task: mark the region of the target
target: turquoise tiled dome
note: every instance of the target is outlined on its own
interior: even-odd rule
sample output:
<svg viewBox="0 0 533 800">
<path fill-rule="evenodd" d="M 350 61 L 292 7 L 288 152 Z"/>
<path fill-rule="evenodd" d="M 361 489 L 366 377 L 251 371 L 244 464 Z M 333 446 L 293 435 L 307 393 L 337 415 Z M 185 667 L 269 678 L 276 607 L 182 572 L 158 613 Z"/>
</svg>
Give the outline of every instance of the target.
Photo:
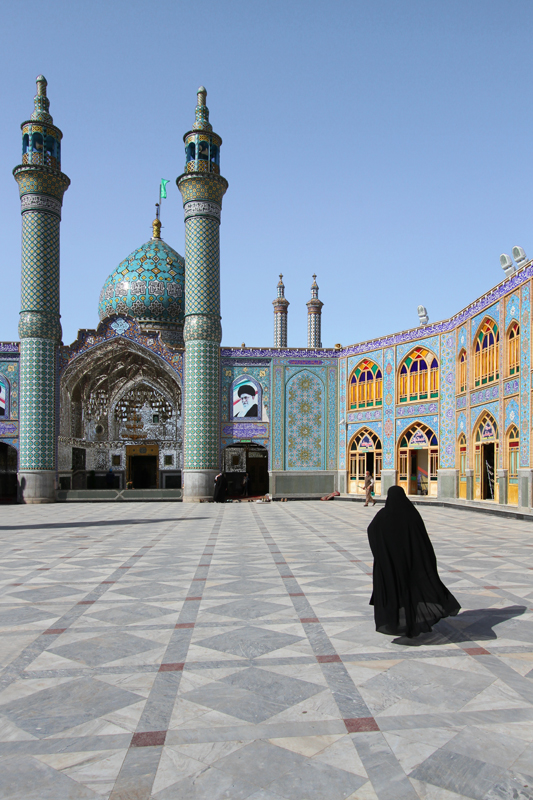
<svg viewBox="0 0 533 800">
<path fill-rule="evenodd" d="M 184 317 L 184 259 L 160 238 L 154 237 L 130 254 L 111 274 L 105 283 L 100 294 L 99 307 L 100 320 L 118 314 L 126 315 L 141 321 L 183 325 Z"/>
</svg>

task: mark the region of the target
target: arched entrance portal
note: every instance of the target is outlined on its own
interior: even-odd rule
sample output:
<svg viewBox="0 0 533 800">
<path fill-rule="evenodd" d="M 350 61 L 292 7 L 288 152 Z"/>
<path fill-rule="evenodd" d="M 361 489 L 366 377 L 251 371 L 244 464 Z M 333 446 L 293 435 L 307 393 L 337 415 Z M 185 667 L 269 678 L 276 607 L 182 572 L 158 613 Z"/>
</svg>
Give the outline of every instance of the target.
<svg viewBox="0 0 533 800">
<path fill-rule="evenodd" d="M 401 435 L 398 451 L 398 461 L 399 485 L 403 487 L 406 493 L 412 495 L 426 495 L 437 496 L 438 442 L 437 438 L 432 429 L 420 422 L 415 422 Z"/>
<path fill-rule="evenodd" d="M 264 495 L 268 493 L 269 489 L 268 460 L 268 452 L 266 448 L 254 443 L 244 443 L 227 446 L 223 451 L 223 460 L 222 467 L 228 480 L 227 496 L 237 498 L 243 496 L 243 479 L 247 473 L 249 480 L 247 495 L 251 497 Z"/>
<path fill-rule="evenodd" d="M 374 488 L 374 494 L 381 494 L 382 443 L 378 436 L 368 429 L 364 428 L 352 437 L 349 447 L 349 462 L 350 466 L 349 477 L 349 493 L 365 494 L 364 486 L 365 474 L 367 470 L 373 475 L 375 483 Z"/>
<path fill-rule="evenodd" d="M 474 430 L 474 470 L 475 474 L 474 491 L 474 500 L 491 500 L 498 501 L 498 484 L 495 478 L 495 471 L 497 463 L 499 438 L 497 424 L 490 413 L 484 412 L 480 418 Z"/>
<path fill-rule="evenodd" d="M 16 503 L 17 499 L 17 473 L 18 459 L 17 450 L 6 443 L 0 443 L 0 504 Z"/>
</svg>

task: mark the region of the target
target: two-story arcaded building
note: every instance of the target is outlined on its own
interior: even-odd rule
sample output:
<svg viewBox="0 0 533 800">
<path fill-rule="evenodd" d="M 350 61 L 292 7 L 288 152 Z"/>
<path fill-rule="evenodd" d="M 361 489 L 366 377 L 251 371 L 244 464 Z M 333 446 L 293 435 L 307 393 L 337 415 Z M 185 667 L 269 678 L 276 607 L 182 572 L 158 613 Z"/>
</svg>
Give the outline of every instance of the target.
<svg viewBox="0 0 533 800">
<path fill-rule="evenodd" d="M 39 76 L 32 118 L 22 124 L 22 163 L 13 170 L 20 192 L 22 220 L 22 301 L 18 342 L 0 342 L 0 494 L 2 501 L 51 502 L 73 491 L 132 487 L 176 492 L 182 487 L 184 502 L 211 498 L 214 477 L 221 468 L 228 474 L 230 493 L 238 494 L 245 472 L 250 476 L 250 493 L 289 497 L 320 495 L 338 489 L 341 493 L 360 494 L 366 469 L 374 473 L 378 494 L 396 482 L 413 494 L 486 501 L 525 507 L 532 506 L 531 415 L 531 284 L 533 264 L 517 246 L 512 258 L 501 256 L 506 279 L 451 319 L 429 324 L 422 313 L 419 327 L 367 342 L 331 349 L 321 348 L 321 303 L 314 275 L 308 307 L 308 348 L 287 348 L 288 303 L 281 275 L 274 304 L 274 345 L 266 348 L 221 347 L 219 235 L 222 200 L 229 184 L 220 174 L 221 138 L 211 130 L 204 87 L 199 88 L 194 126 L 185 135 L 185 168 L 176 181 L 184 203 L 185 257 L 162 240 L 159 219 L 154 220 L 152 239 L 137 248 L 114 269 L 103 285 L 98 310 L 100 321 L 96 329 L 81 329 L 74 344 L 63 345 L 59 320 L 59 231 L 63 196 L 70 182 L 61 169 L 61 132 L 52 122 L 44 77 Z"/>
</svg>

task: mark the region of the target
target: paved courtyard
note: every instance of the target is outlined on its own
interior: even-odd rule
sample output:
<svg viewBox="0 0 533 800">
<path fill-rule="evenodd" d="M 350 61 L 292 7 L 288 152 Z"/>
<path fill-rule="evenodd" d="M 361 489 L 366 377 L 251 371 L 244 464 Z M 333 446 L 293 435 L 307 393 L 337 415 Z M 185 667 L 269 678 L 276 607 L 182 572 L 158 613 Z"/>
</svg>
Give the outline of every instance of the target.
<svg viewBox="0 0 533 800">
<path fill-rule="evenodd" d="M 412 642 L 375 634 L 370 606 L 371 560 L 365 530 L 376 509 L 350 503 L 301 502 L 260 505 L 107 504 L 0 508 L 0 796 L 5 800 L 220 800 L 377 800 L 533 799 L 533 612 L 533 524 L 457 510 L 426 509 L 422 512 L 436 549 L 442 577 L 464 606 L 462 614 Z"/>
</svg>

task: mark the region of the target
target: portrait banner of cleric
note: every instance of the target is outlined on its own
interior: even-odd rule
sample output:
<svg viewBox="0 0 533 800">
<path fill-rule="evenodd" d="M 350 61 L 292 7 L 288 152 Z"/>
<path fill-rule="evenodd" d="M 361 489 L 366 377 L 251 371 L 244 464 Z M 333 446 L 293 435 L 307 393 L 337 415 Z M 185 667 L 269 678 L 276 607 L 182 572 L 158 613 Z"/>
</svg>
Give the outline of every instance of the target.
<svg viewBox="0 0 533 800">
<path fill-rule="evenodd" d="M 261 400 L 259 388 L 247 376 L 246 381 L 236 381 L 233 388 L 233 418 L 245 418 L 257 420 L 261 419 L 260 404 Z"/>
</svg>

